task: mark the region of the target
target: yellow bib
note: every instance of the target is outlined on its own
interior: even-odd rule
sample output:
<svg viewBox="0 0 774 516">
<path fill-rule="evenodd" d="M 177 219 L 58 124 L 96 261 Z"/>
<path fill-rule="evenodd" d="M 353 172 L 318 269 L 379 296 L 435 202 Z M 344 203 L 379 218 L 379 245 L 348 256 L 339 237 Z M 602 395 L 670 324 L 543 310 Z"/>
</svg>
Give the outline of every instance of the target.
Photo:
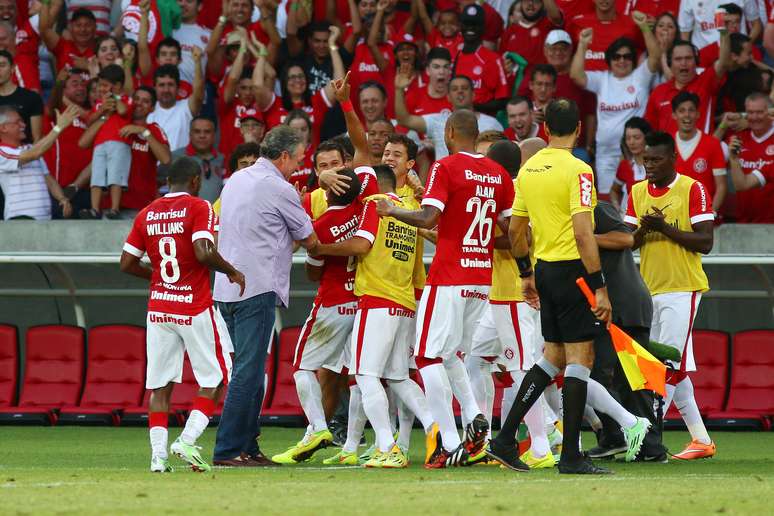
<svg viewBox="0 0 774 516">
<path fill-rule="evenodd" d="M 317 220 L 328 208 L 327 198 L 325 192 L 322 188 L 318 188 L 310 193 L 310 202 L 312 214 L 312 220 Z"/>
</svg>

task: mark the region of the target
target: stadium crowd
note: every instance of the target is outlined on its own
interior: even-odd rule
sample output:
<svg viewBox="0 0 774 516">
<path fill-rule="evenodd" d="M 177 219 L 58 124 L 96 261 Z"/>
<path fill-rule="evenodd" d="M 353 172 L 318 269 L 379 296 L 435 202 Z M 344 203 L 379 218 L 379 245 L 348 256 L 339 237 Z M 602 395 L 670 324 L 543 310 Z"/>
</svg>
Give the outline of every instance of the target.
<svg viewBox="0 0 774 516">
<path fill-rule="evenodd" d="M 599 194 L 622 209 L 634 183 L 644 178 L 642 159 L 645 135 L 654 130 L 674 134 L 678 149 L 677 171 L 701 181 L 712 196 L 717 221 L 774 223 L 772 172 L 774 141 L 771 112 L 774 42 L 773 3 L 766 0 L 616 0 L 435 0 L 222 0 L 0 0 L 0 106 L 8 106 L 0 115 L 0 173 L 5 219 L 130 218 L 164 191 L 166 168 L 175 156 L 191 156 L 201 165 L 203 198 L 214 202 L 235 168 L 235 151 L 241 143 L 259 143 L 269 129 L 284 123 L 300 133 L 306 145 L 305 158 L 290 180 L 310 192 L 318 187 L 315 154 L 320 144 L 346 133 L 343 115 L 330 83 L 350 72 L 351 102 L 365 126 L 372 155 L 378 160 L 391 133 L 405 133 L 420 146 L 414 170 L 423 181 L 432 162 L 448 154 L 442 132 L 451 111 L 474 108 L 480 131 L 499 130 L 515 142 L 544 134 L 544 109 L 552 99 L 562 97 L 576 101 L 581 110 L 582 132 L 573 154 L 595 167 Z M 728 152 L 733 141 L 740 152 Z"/>
</svg>

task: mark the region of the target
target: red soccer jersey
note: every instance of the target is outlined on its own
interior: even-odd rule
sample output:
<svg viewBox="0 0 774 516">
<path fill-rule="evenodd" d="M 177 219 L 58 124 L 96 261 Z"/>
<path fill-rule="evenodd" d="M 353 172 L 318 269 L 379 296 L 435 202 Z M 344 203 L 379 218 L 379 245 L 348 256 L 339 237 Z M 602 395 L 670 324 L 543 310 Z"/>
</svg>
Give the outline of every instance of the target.
<svg viewBox="0 0 774 516">
<path fill-rule="evenodd" d="M 616 0 L 616 11 L 625 16 L 630 16 L 635 11 L 639 11 L 654 18 L 667 11 L 677 18 L 679 10 L 680 0 Z"/>
<path fill-rule="evenodd" d="M 79 57 L 87 59 L 96 55 L 94 51 L 91 47 L 81 50 L 70 40 L 60 37 L 58 42 L 52 53 L 53 53 L 56 59 L 57 72 L 61 71 L 64 67 L 76 67 L 73 59 Z"/>
<path fill-rule="evenodd" d="M 15 68 L 13 79 L 16 84 L 22 87 L 38 92 L 41 90 L 39 67 L 39 62 L 38 49 L 40 40 L 37 32 L 33 29 L 28 20 L 22 20 L 17 13 L 17 19 L 20 20 L 15 34 L 16 48 L 16 53 L 14 58 Z"/>
<path fill-rule="evenodd" d="M 148 16 L 148 45 L 152 55 L 154 54 L 158 45 L 165 37 L 162 30 L 161 15 L 156 2 L 151 1 Z M 125 34 L 133 34 L 135 39 L 139 35 L 141 14 L 140 4 L 140 0 L 131 0 L 129 4 L 122 13 L 120 23 Z"/>
<path fill-rule="evenodd" d="M 156 199 L 158 190 L 157 179 L 157 159 L 151 150 L 148 142 L 139 135 L 131 135 L 128 140 L 131 150 L 132 158 L 127 190 L 123 194 L 121 200 L 121 207 L 128 209 L 142 209 Z M 162 128 L 154 122 L 147 125 L 154 138 L 168 145 L 168 140 Z"/>
<path fill-rule="evenodd" d="M 586 28 L 593 28 L 593 37 L 585 56 L 585 71 L 603 71 L 608 69 L 605 59 L 605 50 L 617 39 L 623 37 L 629 38 L 635 42 L 638 51 L 642 51 L 644 47 L 644 41 L 641 31 L 630 18 L 619 14 L 614 21 L 600 21 L 594 13 L 578 16 L 573 19 L 568 28 L 576 47 L 580 31 Z"/>
<path fill-rule="evenodd" d="M 103 125 L 99 129 L 96 135 L 93 145 L 96 146 L 109 141 L 117 141 L 122 142 L 126 141 L 120 135 L 120 130 L 131 121 L 132 109 L 132 99 L 125 95 L 121 95 L 120 101 L 127 106 L 127 111 L 125 115 L 119 115 L 117 111 L 110 115 Z M 95 105 L 92 112 L 98 112 L 102 105 L 102 101 L 100 100 Z"/>
<path fill-rule="evenodd" d="M 563 13 L 565 22 L 566 23 L 576 16 L 594 12 L 595 8 L 593 0 L 555 0 L 557 5 Z"/>
<path fill-rule="evenodd" d="M 446 95 L 439 98 L 434 98 L 429 95 L 427 86 L 423 88 L 417 88 L 408 90 L 405 97 L 406 107 L 409 113 L 419 116 L 429 114 L 445 112 L 451 112 L 452 106 Z"/>
<path fill-rule="evenodd" d="M 445 48 L 450 52 L 452 60 L 456 57 L 457 53 L 461 50 L 464 43 L 462 35 L 458 32 L 453 37 L 444 37 L 437 28 L 434 28 L 428 37 L 427 40 L 428 45 L 432 48 L 439 47 Z"/>
<path fill-rule="evenodd" d="M 766 134 L 756 137 L 749 129 L 736 134 L 743 141 L 739 156 L 740 163 L 745 174 L 755 173 L 763 187 L 736 193 L 737 204 L 737 221 L 744 223 L 774 223 L 774 124 Z"/>
<path fill-rule="evenodd" d="M 509 90 L 502 58 L 499 54 L 481 45 L 474 53 L 459 52 L 453 65 L 454 69 L 453 75 L 463 75 L 468 77 L 474 82 L 474 103 L 481 104 L 496 99 L 509 97 Z"/>
<path fill-rule="evenodd" d="M 658 86 L 651 91 L 644 118 L 652 125 L 654 131 L 676 132 L 677 126 L 672 114 L 671 101 L 681 90 L 675 86 L 674 79 Z M 697 124 L 698 129 L 705 133 L 711 133 L 714 129 L 714 125 L 711 108 L 717 95 L 721 82 L 718 78 L 714 66 L 706 69 L 683 88 L 686 91 L 694 93 L 699 96 L 701 103 L 699 107 L 700 118 Z"/>
<path fill-rule="evenodd" d="M 431 168 L 422 205 L 436 207 L 442 212 L 438 225 L 438 240 L 427 283 L 433 285 L 491 285 L 493 238 L 493 229 L 498 215 L 510 216 L 514 195 L 513 182 L 508 174 L 500 165 L 481 155 L 459 152 L 436 161 Z"/>
<path fill-rule="evenodd" d="M 709 220 L 713 220 L 712 199 L 701 182 L 695 181 L 691 187 L 689 195 L 689 216 L 692 224 Z M 626 215 L 625 219 L 627 223 L 635 224 L 638 219 L 636 212 L 633 205 L 633 196 L 629 195 L 627 205 Z M 649 183 L 648 186 L 648 194 L 654 197 L 659 197 L 667 193 L 675 182 L 668 186 L 661 188 Z M 677 181 L 678 174 L 675 179 Z"/>
<path fill-rule="evenodd" d="M 193 242 L 200 239 L 207 239 L 214 243 L 215 215 L 210 204 L 206 201 L 182 192 L 168 194 L 154 201 L 137 215 L 123 250 L 139 258 L 148 253 L 152 268 L 148 311 L 185 315 L 196 315 L 213 305 L 209 269 L 196 259 Z"/>
<path fill-rule="evenodd" d="M 366 43 L 358 43 L 355 48 L 354 55 L 350 69 L 351 99 L 358 115 L 362 120 L 363 116 L 360 110 L 358 95 L 360 85 L 371 80 L 383 85 L 387 91 L 388 99 L 386 110 L 386 116 L 390 119 L 394 117 L 394 93 L 395 59 L 392 44 L 386 43 L 379 45 L 379 50 L 387 61 L 387 68 L 384 72 L 380 71 Z"/>
<path fill-rule="evenodd" d="M 260 119 L 264 117 L 256 104 L 246 105 L 241 103 L 236 96 L 231 103 L 227 104 L 222 102 L 222 89 L 221 94 L 217 104 L 218 106 L 221 136 L 219 146 L 220 152 L 226 157 L 230 156 L 236 146 L 244 142 L 240 127 L 242 117 L 250 115 Z"/>
<path fill-rule="evenodd" d="M 320 134 L 322 123 L 328 110 L 333 106 L 333 101 L 326 96 L 324 88 L 320 88 L 311 97 L 310 104 L 296 103 L 291 107 L 294 109 L 301 109 L 309 115 L 312 123 L 312 127 L 311 142 L 313 146 L 319 145 Z M 266 129 L 267 131 L 277 125 L 283 123 L 288 113 L 283 104 L 282 98 L 275 96 L 273 102 L 263 112 L 263 116 L 266 123 Z"/>
<path fill-rule="evenodd" d="M 726 165 L 725 157 L 719 140 L 711 135 L 700 133 L 700 139 L 693 152 L 690 156 L 682 156 L 678 145 L 677 154 L 677 159 L 675 163 L 675 170 L 702 183 L 713 198 L 716 188 L 714 175 L 725 175 Z M 674 134 L 675 141 L 678 142 L 679 135 Z"/>
<path fill-rule="evenodd" d="M 504 130 L 504 134 L 508 139 L 517 143 L 521 142 L 523 140 L 534 137 L 540 138 L 546 142 L 548 141 L 548 138 L 544 128 L 544 124 L 533 123 L 533 126 L 530 131 L 528 135 L 523 139 L 519 139 L 513 128 L 508 127 Z"/>
<path fill-rule="evenodd" d="M 62 187 L 72 184 L 80 173 L 90 164 L 92 156 L 92 149 L 83 149 L 78 146 L 78 141 L 88 127 L 85 120 L 78 116 L 73 123 L 62 131 L 49 150 L 43 155 L 50 173 Z M 55 124 L 48 115 L 44 115 L 42 121 L 43 133 L 48 134 Z"/>
<path fill-rule="evenodd" d="M 643 166 L 638 164 L 632 165 L 632 161 L 626 159 L 622 159 L 617 169 L 615 181 L 625 186 L 626 192 L 631 193 L 633 185 L 645 179 L 645 171 Z"/>
<path fill-rule="evenodd" d="M 544 45 L 546 37 L 550 31 L 557 27 L 545 16 L 534 23 L 525 23 L 523 20 L 511 25 L 507 28 L 502 36 L 499 49 L 501 53 L 510 52 L 514 52 L 520 55 L 526 60 L 529 65 L 534 65 L 546 62 L 544 51 Z"/>
<path fill-rule="evenodd" d="M 319 262 L 323 262 L 323 270 L 315 303 L 327 307 L 357 301 L 354 294 L 355 266 L 354 257 L 346 257 L 326 256 Z M 358 229 L 358 215 L 362 208 L 361 204 L 356 201 L 346 206 L 330 206 L 313 224 L 314 229 L 321 243 L 328 244 L 343 241 L 352 237 Z"/>
</svg>

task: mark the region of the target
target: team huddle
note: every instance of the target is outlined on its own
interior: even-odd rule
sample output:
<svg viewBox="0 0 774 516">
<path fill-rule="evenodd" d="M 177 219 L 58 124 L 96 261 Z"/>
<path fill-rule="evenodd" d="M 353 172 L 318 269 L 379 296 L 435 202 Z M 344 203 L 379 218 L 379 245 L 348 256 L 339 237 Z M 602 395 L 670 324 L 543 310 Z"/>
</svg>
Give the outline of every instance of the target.
<svg viewBox="0 0 774 516">
<path fill-rule="evenodd" d="M 375 162 L 350 102 L 347 78 L 334 82 L 335 96 L 340 97 L 354 154 L 335 141 L 321 143 L 314 157 L 320 188 L 301 198 L 318 238 L 307 248 L 306 273 L 320 287 L 295 349 L 293 378 L 308 425 L 300 442 L 271 459 L 278 464 L 302 463 L 335 441 L 327 423 L 343 389 L 350 386 L 346 439 L 338 452 L 323 460 L 323 464 L 391 468 L 407 468 L 411 431 L 416 417 L 425 431 L 425 467 L 431 469 L 496 463 L 516 471 L 557 467 L 561 473 L 602 474 L 610 471 L 594 464 L 578 444 L 583 418 L 594 427 L 597 412 L 609 415 L 621 429 L 625 461 L 662 459 L 645 455 L 643 445 L 656 419 L 629 411 L 589 374 L 594 364 L 594 343 L 617 313 L 618 293 L 609 292 L 601 255 L 605 249 L 642 248 L 641 273 L 653 304 L 650 338 L 678 349 L 681 360 L 669 363 L 664 412 L 674 399 L 694 440 L 677 458 L 711 457 L 715 450 L 696 408 L 688 372 L 695 369 L 691 351 L 691 328 L 701 294 L 708 286 L 699 255 L 712 249 L 712 202 L 700 183 L 674 172 L 675 143 L 665 132 L 649 135 L 644 161 L 647 179 L 633 187 L 624 221 L 603 234 L 592 168 L 571 155 L 580 127 L 577 105 L 565 99 L 554 100 L 545 110 L 547 142 L 537 137 L 517 143 L 479 131 L 475 112 L 455 110 L 446 121 L 444 139 L 450 154 L 432 164 L 425 186 L 413 172 L 418 146 L 399 133 L 388 137 L 380 163 Z M 180 381 L 185 350 L 201 390 L 183 432 L 169 449 L 197 470 L 209 470 L 196 445 L 230 376 L 230 338 L 210 296 L 209 268 L 244 288 L 245 277 L 216 252 L 217 218 L 208 203 L 195 197 L 200 181 L 197 167 L 184 157 L 170 166 L 170 193 L 140 212 L 124 247 L 122 270 L 151 280 L 148 320 L 148 388 L 153 390 L 150 403 L 151 471 L 172 471 L 167 456 L 166 414 L 173 384 Z M 500 433 L 492 434 L 496 374 L 509 385 L 503 392 Z M 519 454 L 517 432 L 522 420 L 529 431 L 529 449 Z M 375 432 L 375 443 L 361 454 L 359 449 L 367 421 Z M 596 297 L 591 307 L 575 283 L 583 277 Z M 429 272 L 423 263 L 424 240 L 436 245 Z M 463 433 L 455 422 L 453 399 L 459 403 Z M 139 260 L 147 251 L 151 267 Z"/>
</svg>

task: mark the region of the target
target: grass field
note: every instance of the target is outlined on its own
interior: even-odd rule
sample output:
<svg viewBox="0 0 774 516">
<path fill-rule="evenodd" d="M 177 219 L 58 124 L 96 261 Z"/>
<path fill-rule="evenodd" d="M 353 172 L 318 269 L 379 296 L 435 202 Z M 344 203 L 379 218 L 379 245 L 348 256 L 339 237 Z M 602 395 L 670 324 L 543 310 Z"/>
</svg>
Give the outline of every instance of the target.
<svg viewBox="0 0 774 516">
<path fill-rule="evenodd" d="M 147 432 L 145 428 L 0 427 L 0 514 L 79 513 L 125 514 L 129 513 L 336 514 L 512 514 L 516 513 L 585 514 L 769 514 L 774 504 L 774 433 L 712 433 L 718 447 L 718 456 L 702 462 L 658 464 L 610 464 L 616 475 L 592 478 L 560 476 L 556 471 L 539 470 L 520 474 L 494 467 L 475 467 L 426 472 L 421 466 L 424 442 L 420 431 L 414 431 L 410 469 L 398 471 L 324 467 L 318 462 L 269 469 L 215 470 L 210 474 L 194 474 L 173 457 L 177 469 L 172 475 L 149 474 Z M 301 429 L 265 428 L 261 447 L 270 456 L 299 439 Z M 689 439 L 685 432 L 666 432 L 665 442 L 675 452 Z M 215 431 L 209 428 L 202 440 L 206 459 L 210 459 Z M 333 449 L 321 451 L 319 457 L 333 455 Z M 181 430 L 174 428 L 169 431 L 172 440 Z"/>
</svg>

